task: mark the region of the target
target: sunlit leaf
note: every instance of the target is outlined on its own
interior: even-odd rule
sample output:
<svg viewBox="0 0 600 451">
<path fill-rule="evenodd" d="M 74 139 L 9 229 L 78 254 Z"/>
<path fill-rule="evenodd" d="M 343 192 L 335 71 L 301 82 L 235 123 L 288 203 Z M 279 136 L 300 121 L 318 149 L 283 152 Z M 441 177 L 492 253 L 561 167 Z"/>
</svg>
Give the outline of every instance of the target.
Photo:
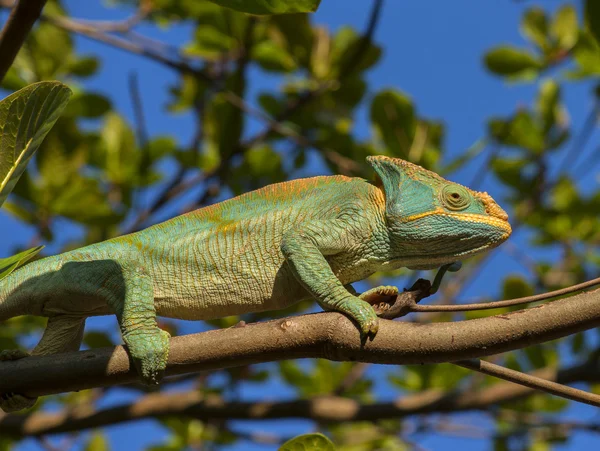
<svg viewBox="0 0 600 451">
<path fill-rule="evenodd" d="M 293 70 L 295 68 L 296 64 L 291 55 L 283 48 L 272 41 L 264 41 L 254 47 L 252 53 L 252 57 L 263 69 L 278 72 L 285 72 Z"/>
<path fill-rule="evenodd" d="M 523 278 L 516 275 L 512 275 L 505 278 L 503 285 L 503 299 L 512 299 L 529 296 L 533 294 L 533 289 L 530 284 L 526 282 Z"/>
<path fill-rule="evenodd" d="M 5 201 L 8 195 L 25 169 L 27 164 L 64 109 L 71 95 L 71 89 L 59 82 L 40 82 L 29 86 L 0 101 L 0 205 Z"/>
<path fill-rule="evenodd" d="M 485 56 L 485 63 L 488 69 L 492 72 L 499 75 L 520 75 L 527 71 L 535 70 L 539 70 L 542 66 L 536 57 L 526 51 L 507 46 L 496 48 L 488 52 Z"/>
<path fill-rule="evenodd" d="M 318 433 L 312 433 L 298 436 L 284 443 L 279 449 L 279 451 L 335 451 L 335 446 L 325 435 Z"/>
<path fill-rule="evenodd" d="M 565 5 L 556 13 L 551 28 L 552 33 L 556 37 L 561 48 L 565 49 L 569 49 L 576 43 L 579 31 L 578 26 L 577 14 L 573 5 Z"/>
<path fill-rule="evenodd" d="M 99 66 L 99 62 L 97 58 L 93 57 L 84 57 L 75 60 L 69 64 L 68 69 L 71 73 L 80 77 L 87 77 L 93 75 L 97 71 Z"/>
<path fill-rule="evenodd" d="M 560 93 L 560 86 L 553 80 L 546 80 L 541 84 L 538 99 L 538 103 L 537 107 L 543 123 L 544 132 L 547 133 L 553 125 L 554 126 L 560 113 L 559 103 Z"/>
<path fill-rule="evenodd" d="M 45 246 L 38 246 L 19 253 L 13 256 L 5 258 L 0 258 L 0 279 L 3 279 L 25 262 L 30 259 L 42 250 Z"/>
<path fill-rule="evenodd" d="M 534 7 L 527 10 L 523 16 L 521 27 L 522 33 L 526 36 L 533 42 L 543 49 L 549 45 L 548 40 L 548 26 L 546 14 L 542 8 Z"/>
<path fill-rule="evenodd" d="M 89 439 L 84 447 L 84 451 L 106 451 L 110 450 L 110 447 L 108 441 L 105 436 L 105 435 L 100 432 L 94 432 Z"/>
</svg>

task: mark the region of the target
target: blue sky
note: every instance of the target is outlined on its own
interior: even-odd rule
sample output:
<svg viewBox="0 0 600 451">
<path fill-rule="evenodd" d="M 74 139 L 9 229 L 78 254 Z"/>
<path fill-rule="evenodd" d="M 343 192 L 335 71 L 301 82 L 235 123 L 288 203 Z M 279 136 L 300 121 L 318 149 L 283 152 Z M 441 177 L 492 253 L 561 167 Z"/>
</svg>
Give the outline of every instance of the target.
<svg viewBox="0 0 600 451">
<path fill-rule="evenodd" d="M 370 93 L 389 87 L 400 89 L 413 99 L 420 114 L 429 118 L 443 120 L 446 126 L 446 145 L 449 157 L 458 155 L 486 134 L 486 119 L 493 115 L 502 116 L 512 113 L 518 106 L 531 104 L 537 88 L 535 84 L 509 84 L 485 71 L 481 59 L 486 50 L 503 43 L 526 45 L 517 28 L 523 11 L 534 2 L 463 0 L 446 1 L 436 0 L 406 1 L 386 0 L 374 39 L 384 50 L 381 62 L 367 73 Z M 129 74 L 134 71 L 138 74 L 148 128 L 153 135 L 174 134 L 184 142 L 188 142 L 192 129 L 192 118 L 186 115 L 171 116 L 163 110 L 167 101 L 167 87 L 176 83 L 177 74 L 143 58 L 79 37 L 75 41 L 79 52 L 100 55 L 103 65 L 98 74 L 86 82 L 85 86 L 109 96 L 116 110 L 132 121 L 133 116 L 127 84 Z M 360 30 L 364 29 L 371 2 L 355 0 L 324 0 L 313 21 L 334 31 L 345 24 Z M 498 296 L 499 280 L 508 273 L 518 273 L 529 276 L 525 268 L 500 249 L 484 268 L 480 277 L 464 291 L 464 299 L 481 295 Z M 165 437 L 166 430 L 152 420 L 112 427 L 109 432 L 112 449 L 125 450 L 156 443 Z M 590 83 L 567 84 L 563 97 L 576 133 L 591 108 Z M 124 9 L 106 9 L 100 1 L 67 0 L 66 5 L 73 17 L 104 20 L 124 18 L 131 12 Z M 0 211 L 0 236 L 12 238 L 0 241 L 0 255 L 8 255 L 15 244 L 26 244 L 34 232 Z M 305 432 L 311 429 L 311 423 L 306 421 L 236 423 L 239 429 L 273 433 L 284 436 Z M 467 450 L 488 450 L 488 440 L 431 436 L 413 438 L 427 449 L 444 449 L 458 445 Z M 186 26 L 163 30 L 143 25 L 139 31 L 149 36 L 178 45 L 188 40 L 192 28 Z M 244 399 L 279 399 L 292 397 L 293 393 L 278 381 L 268 387 L 268 395 L 251 387 L 241 387 Z M 383 400 L 398 396 L 386 385 L 380 368 L 372 366 L 368 375 L 382 382 L 376 396 Z M 253 70 L 251 94 L 272 88 L 273 79 Z M 580 432 L 567 446 L 556 449 L 577 449 L 590 447 L 598 438 Z M 61 244 L 81 231 L 60 220 L 54 228 Z M 368 112 L 363 106 L 357 118 L 356 135 L 369 136 Z M 481 164 L 477 162 L 452 176 L 455 181 L 468 184 Z M 594 416 L 593 408 L 574 406 L 567 415 L 582 420 Z M 497 199 L 502 199 L 502 188 L 489 176 L 483 187 Z M 122 390 L 116 390 L 106 402 L 112 404 L 130 399 L 131 395 Z M 93 319 L 89 327 L 116 329 L 112 319 Z M 457 417 L 458 422 L 483 424 L 479 414 L 465 414 Z M 597 186 L 597 172 L 578 182 L 585 189 Z M 520 232 L 511 238 L 514 244 L 528 249 L 526 235 Z M 551 11 L 565 2 L 556 0 L 540 2 Z M 18 448 L 22 450 L 38 449 L 29 439 Z M 251 119 L 249 132 L 258 130 L 262 125 Z M 260 449 L 243 443 L 230 449 Z M 200 330 L 197 325 L 186 325 L 187 333 Z M 165 211 L 165 218 L 177 211 Z M 315 167 L 315 175 L 321 168 Z"/>
</svg>

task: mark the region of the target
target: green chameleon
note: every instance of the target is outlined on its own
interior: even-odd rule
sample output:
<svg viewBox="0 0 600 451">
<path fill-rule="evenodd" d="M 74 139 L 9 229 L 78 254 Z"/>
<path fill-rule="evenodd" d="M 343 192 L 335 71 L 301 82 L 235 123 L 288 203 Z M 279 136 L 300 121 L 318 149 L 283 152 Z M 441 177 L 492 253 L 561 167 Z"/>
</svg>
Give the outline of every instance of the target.
<svg viewBox="0 0 600 451">
<path fill-rule="evenodd" d="M 276 184 L 175 218 L 141 231 L 34 262 L 18 270 L 0 282 L 0 321 L 25 313 L 48 317 L 47 327 L 33 354 L 48 354 L 79 350 L 86 316 L 116 314 L 123 338 L 144 383 L 157 384 L 164 373 L 169 349 L 169 334 L 157 327 L 156 315 L 195 321 L 259 311 L 280 309 L 307 298 L 314 298 L 323 309 L 343 312 L 355 321 L 363 337 L 374 336 L 378 329 L 378 319 L 372 306 L 355 293 L 350 283 L 363 279 L 380 270 L 407 267 L 413 269 L 433 269 L 494 247 L 506 240 L 511 232 L 507 215 L 487 193 L 476 192 L 402 159 L 375 156 L 366 158 L 378 175 L 377 183 L 343 176 L 322 176 Z M 17 394 L 0 394 L 0 406 L 7 412 L 33 406 L 36 400 Z M 15 349 L 0 351 L 0 360 L 14 360 L 28 355 Z M 396 287 L 378 287 L 368 293 L 397 294 Z"/>
</svg>

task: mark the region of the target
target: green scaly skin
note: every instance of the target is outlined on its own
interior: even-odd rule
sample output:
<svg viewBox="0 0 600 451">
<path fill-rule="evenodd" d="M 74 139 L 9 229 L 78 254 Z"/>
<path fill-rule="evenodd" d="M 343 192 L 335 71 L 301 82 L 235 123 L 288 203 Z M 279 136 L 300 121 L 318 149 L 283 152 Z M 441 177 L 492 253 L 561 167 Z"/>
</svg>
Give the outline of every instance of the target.
<svg viewBox="0 0 600 451">
<path fill-rule="evenodd" d="M 169 335 L 157 327 L 156 316 L 200 320 L 260 311 L 280 309 L 306 298 L 314 297 L 323 309 L 343 312 L 355 321 L 363 337 L 374 336 L 378 328 L 378 319 L 371 305 L 359 297 L 348 284 L 365 278 L 379 270 L 406 267 L 418 269 L 436 268 L 499 245 L 512 233 L 506 214 L 486 193 L 476 192 L 446 180 L 434 173 L 399 159 L 378 156 L 367 159 L 378 174 L 378 183 L 340 176 L 316 177 L 272 185 L 227 201 L 180 216 L 142 231 L 34 262 L 15 272 L 0 283 L 0 321 L 25 313 L 48 317 L 48 326 L 32 354 L 51 354 L 79 349 L 86 316 L 116 314 L 124 340 L 145 383 L 159 383 L 167 363 Z M 36 401 L 17 394 L 2 394 L 0 406 L 7 412 L 28 407 Z M 2 350 L 0 360 L 20 358 L 25 354 Z M 390 286 L 369 291 L 365 299 L 377 292 L 391 293 Z"/>
</svg>

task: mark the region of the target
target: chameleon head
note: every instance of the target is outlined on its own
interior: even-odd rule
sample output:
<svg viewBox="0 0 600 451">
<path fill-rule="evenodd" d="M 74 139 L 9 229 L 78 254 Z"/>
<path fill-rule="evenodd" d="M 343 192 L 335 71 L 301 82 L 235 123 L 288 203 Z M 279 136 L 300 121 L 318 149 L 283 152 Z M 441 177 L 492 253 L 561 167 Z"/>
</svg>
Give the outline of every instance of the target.
<svg viewBox="0 0 600 451">
<path fill-rule="evenodd" d="M 447 180 L 435 173 L 401 159 L 382 156 L 373 156 L 367 158 L 381 180 L 385 197 L 385 217 L 394 259 L 403 266 L 415 269 L 429 269 L 453 262 L 497 246 L 507 239 L 512 232 L 506 212 L 485 192 L 478 192 Z"/>
</svg>

